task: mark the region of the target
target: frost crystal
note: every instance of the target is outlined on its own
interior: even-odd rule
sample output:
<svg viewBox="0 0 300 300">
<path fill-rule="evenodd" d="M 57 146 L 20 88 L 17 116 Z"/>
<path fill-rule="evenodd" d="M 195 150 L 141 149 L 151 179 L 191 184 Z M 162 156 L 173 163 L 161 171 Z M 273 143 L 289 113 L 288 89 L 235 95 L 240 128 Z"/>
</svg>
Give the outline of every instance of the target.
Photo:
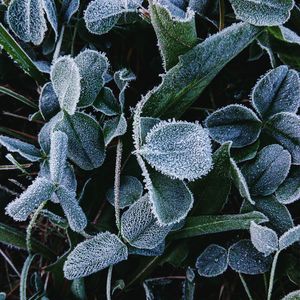
<svg viewBox="0 0 300 300">
<path fill-rule="evenodd" d="M 279 246 L 280 250 L 283 250 L 287 248 L 293 244 L 300 241 L 300 225 L 297 226 L 292 228 L 283 234 L 279 239 Z"/>
<path fill-rule="evenodd" d="M 117 263 L 123 260 L 126 260 L 128 256 L 128 251 L 126 245 L 115 235 L 108 232 L 100 233 L 91 239 L 85 241 L 77 245 L 68 257 L 64 265 L 64 271 L 65 277 L 69 280 L 86 276 L 101 270 L 109 266 Z"/>
<path fill-rule="evenodd" d="M 146 159 L 148 163 L 156 169 L 166 175 L 183 180 L 184 179 L 193 180 L 204 176 L 210 171 L 212 164 L 211 142 L 206 131 L 198 124 L 183 122 L 168 122 L 162 121 L 151 129 L 146 138 L 146 144 L 137 152 L 140 154 Z"/>
</svg>

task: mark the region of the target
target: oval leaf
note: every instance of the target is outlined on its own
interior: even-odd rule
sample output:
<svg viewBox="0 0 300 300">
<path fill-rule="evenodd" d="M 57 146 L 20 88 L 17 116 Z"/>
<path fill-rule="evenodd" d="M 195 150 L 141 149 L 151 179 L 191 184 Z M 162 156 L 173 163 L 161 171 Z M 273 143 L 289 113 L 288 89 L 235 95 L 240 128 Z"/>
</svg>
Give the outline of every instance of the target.
<svg viewBox="0 0 300 300">
<path fill-rule="evenodd" d="M 55 115 L 60 109 L 60 107 L 57 96 L 53 88 L 53 86 L 51 82 L 47 82 L 43 87 L 40 95 L 39 102 L 39 109 L 44 119 L 49 119 Z"/>
<path fill-rule="evenodd" d="M 286 249 L 287 248 L 295 243 L 300 241 L 300 225 L 297 226 L 292 228 L 286 232 L 280 237 L 279 242 L 279 249 L 282 250 Z"/>
<path fill-rule="evenodd" d="M 125 116 L 124 118 L 124 114 L 121 115 L 116 117 L 109 120 L 105 122 L 103 128 L 103 132 L 105 144 L 106 146 L 116 137 L 121 136 L 125 134 L 127 130 L 127 122 Z"/>
</svg>

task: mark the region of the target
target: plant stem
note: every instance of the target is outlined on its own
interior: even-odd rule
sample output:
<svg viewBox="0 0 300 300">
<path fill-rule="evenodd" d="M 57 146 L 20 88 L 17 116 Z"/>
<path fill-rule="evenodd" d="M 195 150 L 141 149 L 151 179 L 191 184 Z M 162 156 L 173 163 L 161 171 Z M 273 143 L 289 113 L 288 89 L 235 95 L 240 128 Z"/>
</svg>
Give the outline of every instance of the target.
<svg viewBox="0 0 300 300">
<path fill-rule="evenodd" d="M 224 22 L 225 16 L 225 7 L 224 0 L 219 0 L 219 16 L 220 14 L 219 21 L 219 31 L 223 30 L 225 26 Z"/>
<path fill-rule="evenodd" d="M 122 156 L 122 151 L 123 147 L 121 139 L 119 139 L 118 142 L 116 152 L 116 159 L 115 172 L 114 191 L 114 198 L 115 210 L 115 214 L 116 224 L 119 231 L 120 229 L 120 180 L 121 170 L 122 164 L 121 166 Z"/>
<path fill-rule="evenodd" d="M 107 300 L 111 300 L 111 283 L 112 277 L 113 265 L 111 265 L 108 270 L 107 278 L 106 289 L 106 294 Z"/>
<path fill-rule="evenodd" d="M 28 226 L 26 232 L 26 241 L 27 251 L 28 251 L 30 255 L 32 251 L 31 237 L 32 233 L 33 226 L 34 227 L 39 214 L 42 210 L 47 202 L 48 201 L 44 201 L 44 202 L 40 204 L 40 205 L 34 213 Z"/>
<path fill-rule="evenodd" d="M 55 51 L 53 55 L 53 62 L 57 61 L 56 60 L 59 56 L 60 52 L 63 39 L 65 27 L 65 25 L 62 25 L 61 31 L 60 34 L 59 39 L 56 45 Z"/>
<path fill-rule="evenodd" d="M 249 289 L 246 282 L 241 273 L 239 273 L 239 276 L 240 278 L 246 293 L 249 299 L 249 300 L 253 300 L 253 297 L 252 297 Z"/>
<path fill-rule="evenodd" d="M 271 270 L 270 275 L 269 286 L 267 300 L 271 300 L 273 287 L 274 281 L 275 272 L 278 259 L 280 252 L 281 251 L 277 251 L 273 259 L 272 267 Z"/>
</svg>

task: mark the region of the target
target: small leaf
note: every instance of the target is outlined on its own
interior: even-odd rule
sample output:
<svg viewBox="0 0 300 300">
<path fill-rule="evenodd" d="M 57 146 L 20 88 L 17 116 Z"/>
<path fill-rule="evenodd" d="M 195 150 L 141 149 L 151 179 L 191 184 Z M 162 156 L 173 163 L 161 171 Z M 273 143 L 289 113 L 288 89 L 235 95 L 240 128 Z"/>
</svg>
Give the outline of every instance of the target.
<svg viewBox="0 0 300 300">
<path fill-rule="evenodd" d="M 274 193 L 287 176 L 291 165 L 291 157 L 288 151 L 281 146 L 276 144 L 275 144 L 264 147 L 259 153 L 255 160 L 250 162 L 243 166 L 242 171 L 247 183 L 250 190 L 250 195 L 259 195 L 266 196 Z"/>
<path fill-rule="evenodd" d="M 113 116 L 118 115 L 121 111 L 120 105 L 118 101 L 115 97 L 112 90 L 108 87 L 104 87 L 100 92 L 97 97 L 93 104 L 94 108 L 108 116 Z"/>
<path fill-rule="evenodd" d="M 149 8 L 152 26 L 154 27 L 158 40 L 158 44 L 161 51 L 165 69 L 168 70 L 178 63 L 180 55 L 184 54 L 198 43 L 195 20 L 195 15 L 193 11 L 188 8 L 187 12 L 178 8 L 169 1 L 155 0 L 150 3 Z M 170 9 L 171 5 L 177 9 Z"/>
<path fill-rule="evenodd" d="M 231 150 L 232 158 L 238 163 L 240 163 L 254 159 L 256 157 L 258 150 L 260 146 L 260 142 L 258 139 L 256 142 L 248 146 L 241 148 L 235 148 Z"/>
<path fill-rule="evenodd" d="M 30 267 L 36 255 L 29 255 L 26 259 L 22 268 L 21 278 L 20 279 L 20 300 L 27 300 L 27 294 L 26 296 L 27 290 L 27 280 Z"/>
<path fill-rule="evenodd" d="M 194 270 L 190 267 L 188 267 L 186 271 L 186 276 L 185 280 L 183 284 L 183 296 L 182 300 L 194 300 L 195 288 L 195 275 Z"/>
<path fill-rule="evenodd" d="M 60 107 L 57 96 L 54 91 L 53 86 L 51 82 L 47 82 L 43 87 L 40 95 L 39 102 L 39 109 L 44 119 L 49 119 L 53 117 L 60 109 Z"/>
<path fill-rule="evenodd" d="M 20 195 L 19 198 L 8 204 L 6 208 L 6 213 L 11 216 L 14 220 L 19 221 L 25 221 L 28 217 L 41 203 L 50 199 L 55 189 L 55 187 L 53 183 L 43 178 L 37 178 L 27 189 L 27 190 Z"/>
<path fill-rule="evenodd" d="M 226 270 L 228 266 L 227 257 L 227 250 L 224 248 L 214 244 L 213 244 L 209 246 L 208 246 L 197 259 L 196 263 L 196 267 L 200 276 L 209 277 L 214 277 L 223 274 Z"/>
<path fill-rule="evenodd" d="M 127 123 L 126 119 L 123 114 L 121 115 L 116 117 L 105 122 L 103 128 L 103 132 L 105 144 L 106 147 L 115 137 L 121 136 L 125 134 L 127 130 Z"/>
<path fill-rule="evenodd" d="M 276 197 L 279 202 L 285 204 L 289 204 L 294 202 L 300 199 L 300 169 L 298 166 L 294 166 L 290 171 L 290 172 L 287 178 L 279 187 L 276 192 Z"/>
<path fill-rule="evenodd" d="M 145 117 L 141 117 L 140 122 L 140 134 L 141 144 L 145 144 L 146 142 L 146 137 L 147 135 L 151 130 L 154 126 L 161 122 L 161 120 L 157 118 Z"/>
<path fill-rule="evenodd" d="M 73 295 L 74 295 L 77 300 L 87 300 L 87 298 L 85 286 L 84 278 L 76 278 L 78 279 L 74 279 L 71 286 L 71 291 Z"/>
<path fill-rule="evenodd" d="M 207 118 L 205 122 L 207 127 L 210 135 L 216 142 L 223 143 L 228 141 L 232 141 L 232 147 L 237 148 L 241 148 L 251 144 L 255 142 L 258 138 L 261 131 L 261 122 L 258 118 L 253 111 L 241 105 L 236 104 L 232 104 L 220 109 L 213 113 Z"/>
<path fill-rule="evenodd" d="M 274 26 L 279 25 L 284 23 L 288 20 L 290 16 L 290 12 L 294 5 L 294 0 L 271 0 L 273 1 L 265 0 L 258 1 L 252 0 L 230 0 L 232 6 L 237 18 L 244 21 L 257 26 Z"/>
<path fill-rule="evenodd" d="M 70 227 L 73 231 L 80 232 L 84 230 L 84 229 L 87 225 L 87 220 L 85 215 L 78 203 L 76 199 L 76 193 L 73 191 L 68 190 L 68 189 L 63 186 L 61 186 L 55 191 L 58 199 L 68 220 Z"/>
<path fill-rule="evenodd" d="M 85 107 L 91 105 L 104 85 L 104 75 L 108 69 L 109 65 L 108 61 L 105 55 L 99 52 L 92 50 L 87 49 L 79 54 L 75 59 L 75 62 L 78 66 L 81 79 L 81 92 L 79 101 L 78 106 Z"/>
<path fill-rule="evenodd" d="M 0 136 L 0 144 L 5 147 L 6 147 L 8 151 L 12 152 L 16 152 L 28 160 L 33 162 L 41 159 L 41 154 L 39 150 L 34 146 L 28 143 L 21 141 L 17 139 L 4 136 Z"/>
<path fill-rule="evenodd" d="M 232 215 L 220 215 L 189 217 L 186 221 L 185 226 L 177 231 L 170 234 L 171 239 L 178 239 L 191 237 L 204 235 L 209 234 L 224 232 L 236 230 L 246 230 L 250 228 L 251 221 L 254 221 L 259 224 L 268 221 L 265 215 L 261 213 L 256 211 L 251 213 Z"/>
<path fill-rule="evenodd" d="M 278 242 L 279 244 L 277 233 L 268 227 L 259 225 L 252 221 L 250 227 L 251 242 L 258 251 L 263 253 L 267 256 L 274 252 L 278 250 Z"/>
<path fill-rule="evenodd" d="M 47 30 L 46 21 L 44 15 L 43 2 L 38 0 L 12 0 L 8 8 L 8 22 L 11 29 L 19 38 L 25 42 L 31 42 L 36 45 L 41 44 L 44 38 L 45 33 Z"/>
<path fill-rule="evenodd" d="M 62 7 L 63 14 L 63 18 L 65 23 L 69 23 L 73 15 L 78 11 L 80 3 L 80 0 L 63 0 Z"/>
<path fill-rule="evenodd" d="M 146 194 L 136 202 L 130 206 L 130 207 L 127 211 L 123 213 L 121 220 L 121 233 L 123 238 L 132 246 L 142 249 L 152 249 L 156 247 L 163 242 L 166 236 L 172 228 L 169 226 L 163 226 L 158 224 L 156 219 L 152 211 L 151 205 L 148 194 Z"/>
<path fill-rule="evenodd" d="M 281 299 L 284 300 L 299 300 L 300 298 L 300 290 L 298 290 L 293 292 L 292 292 L 287 295 L 283 298 Z"/>
<path fill-rule="evenodd" d="M 58 131 L 52 133 L 51 140 L 50 158 L 49 162 L 50 170 L 50 176 L 52 181 L 57 184 L 61 183 L 61 182 L 63 178 L 66 166 L 67 153 L 68 147 L 68 138 L 66 134 L 62 132 Z"/>
<path fill-rule="evenodd" d="M 260 115 L 262 118 L 267 119 L 271 116 L 277 113 L 283 112 L 287 112 L 296 113 L 300 104 L 300 79 L 298 73 L 294 70 L 289 70 L 287 66 L 282 66 L 270 71 L 260 79 L 254 88 L 252 94 L 252 102 L 255 109 Z"/>
<path fill-rule="evenodd" d="M 0 300 L 5 300 L 6 298 L 6 293 L 2 292 L 0 292 Z"/>
<path fill-rule="evenodd" d="M 273 116 L 267 121 L 266 126 L 266 131 L 278 142 L 286 149 L 289 151 L 292 157 L 292 163 L 297 165 L 300 164 L 300 118 L 296 114 L 284 112 L 283 113 L 279 113 Z"/>
<path fill-rule="evenodd" d="M 57 12 L 55 4 L 56 3 L 52 0 L 42 0 L 43 8 L 46 14 L 48 20 L 55 34 L 55 40 L 57 39 L 58 35 L 58 27 Z"/>
<path fill-rule="evenodd" d="M 156 247 L 152 249 L 142 249 L 131 247 L 129 249 L 129 254 L 135 255 L 150 256 L 160 256 L 164 253 L 165 247 L 165 242 L 163 242 Z"/>
<path fill-rule="evenodd" d="M 136 151 L 143 156 L 152 167 L 166 175 L 182 180 L 184 179 L 193 180 L 201 177 L 207 174 L 210 170 L 212 166 L 212 162 L 211 143 L 206 131 L 199 124 L 189 123 L 181 121 L 175 122 L 167 122 L 163 121 L 151 129 L 146 138 L 146 143 L 140 150 Z"/>
<path fill-rule="evenodd" d="M 67 135 L 69 140 L 68 147 L 68 157 L 81 168 L 85 170 L 91 170 L 98 167 L 102 165 L 105 155 L 104 141 L 101 127 L 99 125 L 93 118 L 86 114 L 78 112 L 71 116 L 64 114 L 63 119 L 56 124 L 55 129 L 63 132 Z"/>
<path fill-rule="evenodd" d="M 61 109 L 67 111 L 70 115 L 74 115 L 80 96 L 81 87 L 80 82 L 80 72 L 78 67 L 74 60 L 69 56 L 63 56 L 56 60 L 51 68 L 51 72 L 50 75 L 54 90 L 58 98 L 60 105 Z"/>
<path fill-rule="evenodd" d="M 282 250 L 283 250 L 289 247 L 295 243 L 300 241 L 300 225 L 297 226 L 292 228 L 283 234 L 279 239 L 279 249 Z"/>
<path fill-rule="evenodd" d="M 64 265 L 64 271 L 65 277 L 69 280 L 86 276 L 99 271 L 111 265 L 119 263 L 119 262 L 127 259 L 128 255 L 128 251 L 126 245 L 115 235 L 108 232 L 103 232 L 105 233 L 100 233 L 91 239 L 85 241 L 77 245 L 68 257 Z"/>
<path fill-rule="evenodd" d="M 135 177 L 129 176 L 122 176 L 121 178 L 120 191 L 119 189 L 120 197 L 120 208 L 122 209 L 132 204 L 136 201 L 142 196 L 143 192 L 143 186 L 141 182 Z M 106 196 L 109 202 L 113 205 L 114 205 L 114 188 L 111 188 L 107 191 Z"/>
<path fill-rule="evenodd" d="M 250 240 L 241 240 L 229 248 L 228 257 L 228 261 L 229 265 L 234 271 L 245 274 L 251 275 L 255 275 L 264 273 L 268 271 L 271 265 L 272 261 L 272 257 L 270 256 L 265 257 L 263 253 L 259 252 L 252 244 Z"/>
</svg>

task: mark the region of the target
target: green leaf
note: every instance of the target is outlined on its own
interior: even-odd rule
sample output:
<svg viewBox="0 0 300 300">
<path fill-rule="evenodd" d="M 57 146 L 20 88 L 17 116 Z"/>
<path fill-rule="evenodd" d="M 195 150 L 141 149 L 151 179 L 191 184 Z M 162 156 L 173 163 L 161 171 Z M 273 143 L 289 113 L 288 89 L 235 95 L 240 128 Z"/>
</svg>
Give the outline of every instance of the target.
<svg viewBox="0 0 300 300">
<path fill-rule="evenodd" d="M 108 116 L 113 116 L 118 115 L 121 111 L 120 104 L 118 101 L 115 97 L 112 90 L 108 87 L 104 87 L 100 92 L 97 97 L 93 104 L 94 108 L 99 111 Z"/>
<path fill-rule="evenodd" d="M 282 250 L 283 250 L 289 247 L 295 243 L 300 241 L 300 225 L 299 225 L 290 229 L 282 235 L 279 239 L 279 249 Z"/>
<path fill-rule="evenodd" d="M 97 121 L 88 115 L 84 113 L 77 112 L 71 116 L 65 113 L 62 119 L 55 125 L 54 130 L 58 130 L 64 132 L 68 137 L 68 157 L 76 164 L 81 168 L 85 170 L 91 170 L 100 166 L 101 166 L 105 158 L 105 154 L 104 141 L 102 130 Z"/>
<path fill-rule="evenodd" d="M 182 11 L 183 17 L 180 13 L 176 14 L 168 8 L 168 6 L 163 1 L 155 0 L 150 2 L 149 8 L 152 26 L 153 26 L 158 39 L 158 43 L 164 63 L 165 70 L 168 70 L 178 63 L 180 55 L 184 54 L 198 43 L 195 20 L 195 15 L 193 11 L 188 8 L 188 12 Z"/>
<path fill-rule="evenodd" d="M 223 232 L 237 230 L 245 230 L 250 228 L 251 220 L 259 224 L 268 221 L 265 215 L 261 213 L 256 211 L 251 213 L 231 215 L 209 216 L 203 216 L 191 217 L 187 218 L 185 225 L 182 229 L 170 234 L 170 239 L 178 239 L 191 237 L 210 234 Z"/>
<path fill-rule="evenodd" d="M 256 142 L 248 146 L 241 148 L 237 148 L 231 149 L 231 153 L 232 157 L 237 163 L 241 163 L 246 161 L 254 159 L 257 154 L 258 150 L 260 146 L 260 142 L 258 139 Z"/>
<path fill-rule="evenodd" d="M 1 22 L 0 27 L 0 44 L 9 55 L 24 71 L 26 73 L 40 83 L 44 82 L 44 78 L 42 74 L 37 68 L 33 61 L 32 60 L 5 28 Z"/>
<path fill-rule="evenodd" d="M 199 96 L 208 85 L 227 63 L 235 57 L 253 41 L 261 31 L 261 29 L 245 23 L 241 23 L 233 25 L 218 33 L 206 39 L 203 43 L 199 44 L 187 53 L 180 57 L 179 63 L 166 73 L 163 77 L 162 83 L 151 91 L 145 96 L 147 100 L 143 113 L 144 116 L 169 118 L 168 117 L 174 118 L 180 117 Z"/>
<path fill-rule="evenodd" d="M 27 279 L 30 267 L 35 257 L 35 255 L 29 255 L 25 261 L 25 262 L 22 269 L 20 284 L 20 300 L 27 300 L 26 292 L 27 290 Z"/>
<path fill-rule="evenodd" d="M 79 279 L 74 279 L 71 286 L 71 290 L 72 294 L 77 298 L 75 299 L 82 300 L 86 300 L 87 298 L 85 286 L 84 278 L 77 278 Z"/>
<path fill-rule="evenodd" d="M 112 140 L 117 137 L 121 136 L 125 134 L 127 130 L 127 122 L 125 116 L 124 118 L 124 114 L 121 115 L 116 117 L 109 120 L 105 122 L 103 128 L 103 132 L 105 144 L 106 146 L 111 143 Z"/>
</svg>

